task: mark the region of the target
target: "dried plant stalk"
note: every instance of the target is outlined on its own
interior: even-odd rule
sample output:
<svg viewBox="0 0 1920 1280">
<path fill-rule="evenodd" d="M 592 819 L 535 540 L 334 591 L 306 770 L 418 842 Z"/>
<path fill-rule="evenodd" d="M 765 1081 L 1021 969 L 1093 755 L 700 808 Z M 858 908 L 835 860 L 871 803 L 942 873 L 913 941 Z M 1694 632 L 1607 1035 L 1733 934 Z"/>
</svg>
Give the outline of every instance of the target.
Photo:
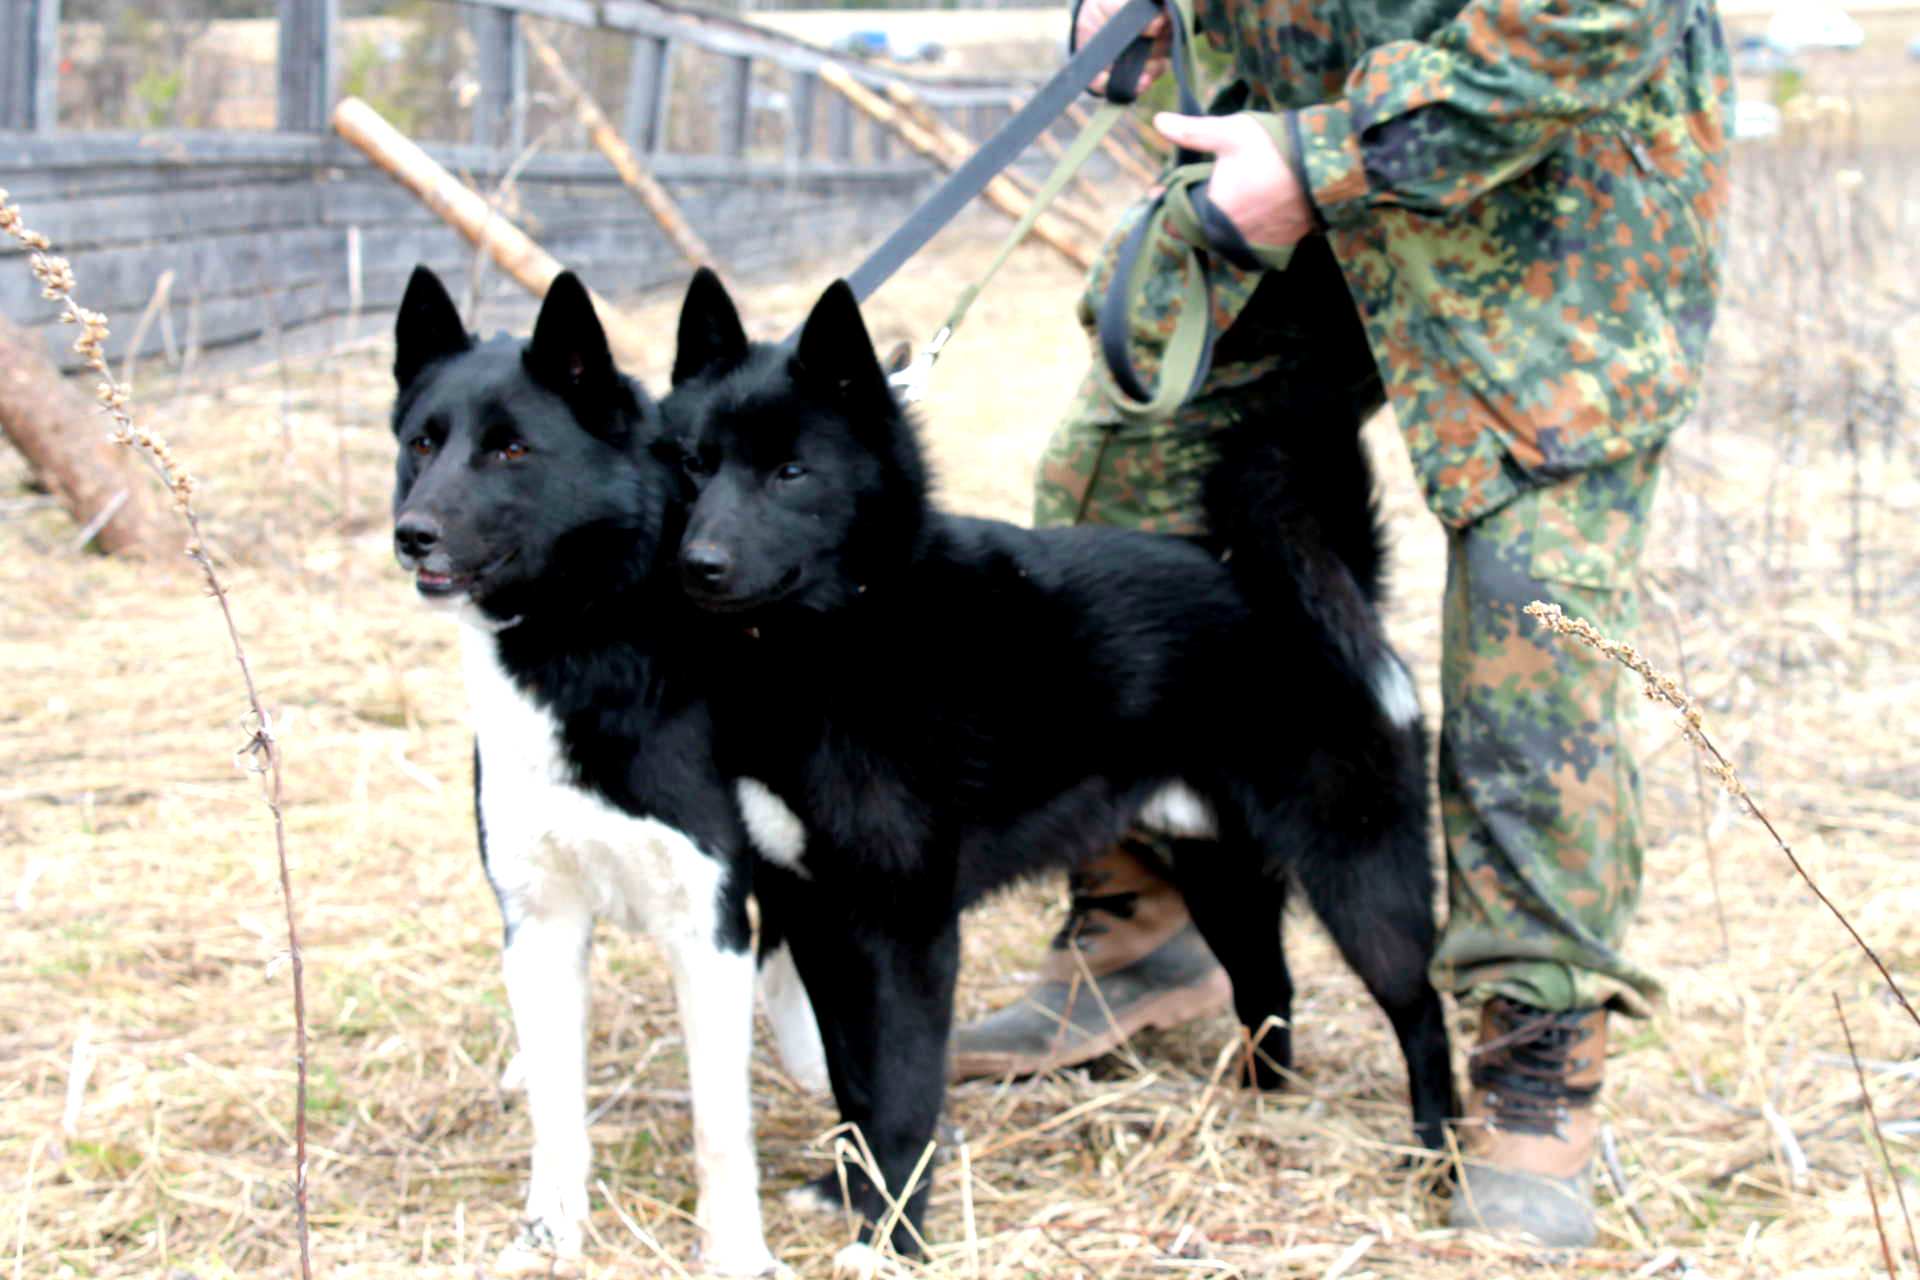
<svg viewBox="0 0 1920 1280">
<path fill-rule="evenodd" d="M 231 610 L 227 592 L 207 550 L 193 500 L 194 480 L 176 459 L 164 438 L 136 424 L 131 414 L 131 395 L 106 362 L 104 344 L 110 332 L 106 315 L 83 307 L 72 297 L 76 282 L 70 262 L 52 254 L 48 237 L 27 227 L 20 209 L 0 187 L 0 231 L 28 248 L 28 263 L 47 300 L 61 305 L 61 320 L 81 330 L 72 347 L 99 377 L 94 394 L 114 423 L 110 438 L 143 458 L 159 472 L 187 529 L 186 554 L 195 562 L 220 609 L 235 660 L 239 667 L 252 719 L 250 738 L 237 752 L 264 781 L 264 798 L 273 820 L 279 877 L 286 919 L 294 1007 L 296 1088 L 294 1188 L 301 1277 L 310 1280 L 306 1130 L 308 1081 L 303 959 L 299 940 L 283 820 L 281 759 L 271 720 L 260 699 L 249 660 Z"/>
<path fill-rule="evenodd" d="M 1839 996 L 1835 992 L 1833 999 L 1837 1017 L 1843 1031 L 1850 1059 L 1861 1094 L 1861 1100 L 1883 1164 L 1888 1173 L 1904 1220 L 1910 1247 L 1916 1258 L 1920 1260 L 1920 1239 L 1916 1239 L 1915 1228 L 1898 1171 L 1890 1156 L 1859 1056 Z M 1892 1250 L 1889 1244 L 1869 1169 L 1864 1176 L 1873 1206 L 1873 1214 L 1887 1262 L 1890 1279 L 1898 1274 L 1893 1265 Z"/>
<path fill-rule="evenodd" d="M 1813 879 L 1756 801 L 1735 769 L 1706 733 L 1702 714 L 1690 696 L 1674 680 L 1657 670 L 1629 644 L 1613 641 L 1585 620 L 1567 617 L 1558 605 L 1535 600 L 1523 610 L 1550 632 L 1575 639 L 1628 668 L 1641 678 L 1645 694 L 1652 700 L 1665 703 L 1676 710 L 1684 737 L 1706 757 L 1708 769 L 1731 796 L 1762 824 L 1800 878 L 1835 917 L 1881 975 L 1888 989 L 1918 1027 L 1920 1016 L 1882 960 L 1845 915 Z"/>
</svg>

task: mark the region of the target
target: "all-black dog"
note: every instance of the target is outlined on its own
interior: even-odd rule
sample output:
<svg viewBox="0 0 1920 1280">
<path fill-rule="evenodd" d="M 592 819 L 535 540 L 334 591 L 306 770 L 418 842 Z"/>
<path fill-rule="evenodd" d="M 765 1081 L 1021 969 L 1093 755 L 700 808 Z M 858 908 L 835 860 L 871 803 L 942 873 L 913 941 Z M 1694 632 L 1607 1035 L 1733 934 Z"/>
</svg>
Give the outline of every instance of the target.
<svg viewBox="0 0 1920 1280">
<path fill-rule="evenodd" d="M 505 920 L 504 968 L 534 1131 L 526 1231 L 502 1260 L 503 1271 L 549 1274 L 552 1255 L 577 1256 L 587 1212 L 586 959 L 596 917 L 655 935 L 670 961 L 690 1069 L 704 1262 L 710 1270 L 753 1276 L 775 1268 L 762 1234 L 749 1105 L 753 964 L 749 951 L 747 842 L 732 794 L 715 767 L 703 690 L 715 677 L 700 635 L 713 627 L 687 607 L 677 585 L 673 496 L 685 483 L 650 455 L 659 417 L 643 390 L 617 373 L 587 292 L 571 274 L 556 279 L 529 340 L 472 341 L 437 277 L 418 269 L 397 320 L 395 550 L 424 600 L 458 617 L 474 733 L 476 807 L 483 862 Z M 775 956 L 764 977 L 789 1063 L 806 1055 L 813 1022 L 801 987 Z"/>
<path fill-rule="evenodd" d="M 1036 531 L 934 511 L 915 431 L 888 388 L 850 290 L 838 282 L 819 300 L 793 347 L 750 343 L 721 284 L 697 275 L 682 314 L 672 393 L 661 406 L 699 490 L 679 552 L 692 599 L 736 624 L 724 682 L 712 690 L 722 771 L 739 782 L 748 830 L 768 863 L 755 877 L 766 924 L 785 933 L 819 1018 L 841 1115 L 861 1128 L 888 1189 L 897 1195 L 924 1154 L 941 1104 L 961 910 L 1010 881 L 1093 854 L 1137 822 L 1179 840 L 1173 871 L 1204 937 L 1230 973 L 1238 1015 L 1256 1041 L 1253 1081 L 1271 1087 L 1290 1061 L 1290 980 L 1280 940 L 1283 901 L 1297 884 L 1392 1022 L 1407 1063 L 1416 1133 L 1434 1148 L 1455 1105 L 1441 1004 L 1425 973 L 1434 941 L 1423 735 L 1416 698 L 1377 618 L 1381 549 L 1359 437 L 1315 420 L 1312 440 L 1253 423 L 1227 434 L 1207 497 L 1212 545 L 1097 528 Z M 886 1202 L 864 1181 L 854 1188 L 869 1238 Z M 905 1208 L 917 1228 L 926 1200 L 922 1179 Z"/>
</svg>

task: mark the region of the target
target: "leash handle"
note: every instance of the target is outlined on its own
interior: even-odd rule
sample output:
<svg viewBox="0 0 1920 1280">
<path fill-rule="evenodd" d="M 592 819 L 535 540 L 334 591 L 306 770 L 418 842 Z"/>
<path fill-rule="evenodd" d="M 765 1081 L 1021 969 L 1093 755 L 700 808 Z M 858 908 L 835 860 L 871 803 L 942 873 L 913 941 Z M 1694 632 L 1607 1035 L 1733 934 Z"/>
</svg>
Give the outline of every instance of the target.
<svg viewBox="0 0 1920 1280">
<path fill-rule="evenodd" d="M 1153 228 L 1170 220 L 1189 230 L 1198 226 L 1212 231 L 1217 223 L 1234 230 L 1204 194 L 1213 163 L 1205 154 L 1179 147 L 1175 163 L 1162 188 L 1122 244 L 1096 318 L 1102 389 L 1121 417 L 1130 421 L 1163 419 L 1196 393 L 1210 369 L 1213 347 L 1211 263 L 1207 251 L 1196 248 L 1186 255 L 1178 320 L 1164 350 L 1158 387 L 1149 392 L 1134 369 L 1129 351 L 1130 330 L 1128 304 L 1135 295 L 1140 262 Z M 1192 49 L 1192 0 L 1164 0 L 1172 13 L 1172 62 L 1182 115 L 1205 115 L 1195 91 L 1196 65 Z M 1230 244 L 1243 251 L 1245 242 L 1236 234 Z"/>
</svg>

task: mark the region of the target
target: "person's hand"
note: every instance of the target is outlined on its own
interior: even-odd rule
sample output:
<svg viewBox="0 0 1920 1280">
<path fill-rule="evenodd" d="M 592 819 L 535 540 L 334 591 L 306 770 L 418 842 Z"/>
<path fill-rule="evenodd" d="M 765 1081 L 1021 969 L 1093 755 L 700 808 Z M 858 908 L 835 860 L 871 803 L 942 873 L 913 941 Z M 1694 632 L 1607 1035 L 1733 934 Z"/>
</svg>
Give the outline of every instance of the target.
<svg viewBox="0 0 1920 1280">
<path fill-rule="evenodd" d="M 1167 15 L 1163 12 L 1151 19 L 1141 34 L 1153 41 L 1153 51 L 1143 69 L 1135 88 L 1136 96 L 1167 71 L 1170 64 L 1171 31 Z M 1126 0 L 1082 0 L 1075 27 L 1073 47 L 1079 49 L 1124 6 Z M 1104 93 L 1109 79 L 1109 72 L 1103 69 L 1090 83 L 1089 88 L 1096 93 Z"/>
<path fill-rule="evenodd" d="M 1162 112 L 1154 116 L 1155 129 L 1178 146 L 1214 155 L 1215 160 L 1207 194 L 1215 206 L 1228 217 L 1251 245 L 1279 247 L 1292 246 L 1314 228 L 1311 205 L 1293 170 L 1268 133 L 1259 124 L 1244 115 L 1198 117 Z"/>
</svg>

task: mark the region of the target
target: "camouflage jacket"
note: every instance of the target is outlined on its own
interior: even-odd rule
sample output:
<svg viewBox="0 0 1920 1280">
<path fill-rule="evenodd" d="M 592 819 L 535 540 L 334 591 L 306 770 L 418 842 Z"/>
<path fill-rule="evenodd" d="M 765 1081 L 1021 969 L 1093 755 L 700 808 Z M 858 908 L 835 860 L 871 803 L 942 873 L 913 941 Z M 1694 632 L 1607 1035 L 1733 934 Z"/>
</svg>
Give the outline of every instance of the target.
<svg viewBox="0 0 1920 1280">
<path fill-rule="evenodd" d="M 1360 308 L 1395 412 L 1434 510 L 1446 521 L 1462 525 L 1532 486 L 1626 456 L 1664 439 L 1691 410 L 1718 291 L 1720 237 L 1727 197 L 1726 130 L 1733 78 L 1713 0 L 1196 0 L 1196 27 L 1228 54 L 1255 110 L 1282 114 L 1267 126 L 1292 141 L 1293 158 Z"/>
</svg>

